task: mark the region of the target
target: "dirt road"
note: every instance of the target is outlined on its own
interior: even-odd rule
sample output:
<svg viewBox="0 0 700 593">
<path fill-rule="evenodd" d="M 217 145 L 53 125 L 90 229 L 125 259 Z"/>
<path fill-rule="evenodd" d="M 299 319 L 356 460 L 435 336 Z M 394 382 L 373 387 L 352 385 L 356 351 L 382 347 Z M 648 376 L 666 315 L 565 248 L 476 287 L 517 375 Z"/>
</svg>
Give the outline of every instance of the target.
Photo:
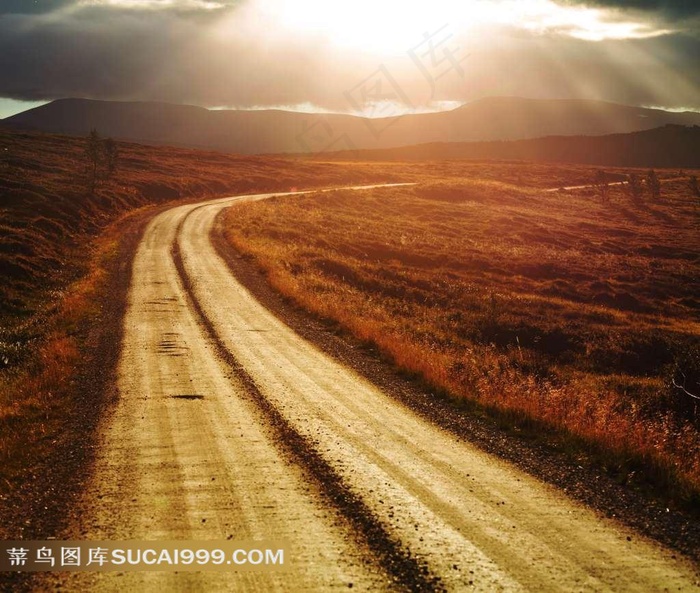
<svg viewBox="0 0 700 593">
<path fill-rule="evenodd" d="M 238 283 L 209 241 L 216 215 L 239 200 L 266 196 L 226 199 L 174 208 L 157 216 L 148 227 L 135 257 L 118 383 L 119 402 L 105 424 L 94 476 L 71 530 L 80 539 L 226 539 L 281 538 L 290 542 L 290 569 L 277 573 L 82 573 L 60 580 L 69 590 L 264 591 L 388 590 L 519 591 L 695 591 L 698 578 L 692 567 L 655 545 L 604 520 L 545 485 L 428 423 L 301 338 L 265 309 Z"/>
<path fill-rule="evenodd" d="M 544 191 L 551 192 L 570 191 L 574 190 L 595 188 L 596 184 L 582 184 L 584 185 L 565 186 L 547 189 Z M 662 184 L 675 181 L 687 180 L 689 178 L 685 176 L 678 176 L 676 177 L 660 179 L 658 181 Z M 613 181 L 607 183 L 607 187 L 627 185 L 628 181 Z"/>
</svg>

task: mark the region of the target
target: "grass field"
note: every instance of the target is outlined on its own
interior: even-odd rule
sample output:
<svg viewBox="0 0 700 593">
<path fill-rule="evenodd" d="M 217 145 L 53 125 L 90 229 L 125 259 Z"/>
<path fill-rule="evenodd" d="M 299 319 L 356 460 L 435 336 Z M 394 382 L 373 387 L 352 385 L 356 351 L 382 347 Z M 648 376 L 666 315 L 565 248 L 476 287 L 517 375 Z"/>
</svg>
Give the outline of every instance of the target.
<svg viewBox="0 0 700 593">
<path fill-rule="evenodd" d="M 112 280 L 118 270 L 128 271 L 128 259 L 121 245 L 133 225 L 128 217 L 150 207 L 234 194 L 388 182 L 402 182 L 460 176 L 464 163 L 425 164 L 340 162 L 327 162 L 306 157 L 246 157 L 185 149 L 118 143 L 117 169 L 108 177 L 101 163 L 95 191 L 91 191 L 90 162 L 86 155 L 87 139 L 12 131 L 0 128 L 0 359 L 0 513 L 15 513 L 16 505 L 41 508 L 54 502 L 47 480 L 75 479 L 50 470 L 63 458 L 75 454 L 68 449 L 94 426 L 85 419 L 99 413 L 104 394 L 86 390 L 84 377 L 94 374 L 94 366 L 106 363 L 104 355 L 94 351 L 96 338 L 114 323 L 105 317 L 114 314 Z M 562 167 L 561 183 L 576 182 L 582 175 L 580 167 Z M 6 539 L 17 536 L 13 521 L 4 522 Z M 66 490 L 68 483 L 55 484 L 51 487 Z M 537 184 L 536 171 L 526 181 Z M 109 376 L 110 368 L 101 368 L 101 375 Z"/>
<path fill-rule="evenodd" d="M 610 202 L 604 205 L 591 188 L 555 193 L 539 189 L 589 183 L 595 172 L 590 168 L 501 163 L 464 163 L 458 180 L 453 162 L 450 179 L 440 182 L 428 180 L 415 187 L 321 194 L 236 206 L 226 216 L 226 237 L 234 248 L 253 255 L 275 288 L 309 310 L 340 325 L 379 350 L 397 366 L 439 391 L 488 413 L 521 431 L 557 436 L 552 442 L 582 459 L 591 457 L 625 480 L 652 485 L 679 501 L 697 502 L 700 489 L 700 403 L 672 385 L 672 379 L 697 394 L 700 368 L 700 303 L 697 280 L 700 276 L 700 221 L 697 201 L 677 171 L 659 172 L 664 181 L 661 201 L 633 202 L 618 185 L 611 188 Z"/>
</svg>

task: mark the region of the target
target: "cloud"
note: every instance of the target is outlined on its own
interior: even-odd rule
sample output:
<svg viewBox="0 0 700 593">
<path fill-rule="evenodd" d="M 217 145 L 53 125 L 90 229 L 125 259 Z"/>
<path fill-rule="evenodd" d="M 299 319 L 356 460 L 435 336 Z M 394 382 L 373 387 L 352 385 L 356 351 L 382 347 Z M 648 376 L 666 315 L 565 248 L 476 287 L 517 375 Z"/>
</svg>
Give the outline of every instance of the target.
<svg viewBox="0 0 700 593">
<path fill-rule="evenodd" d="M 689 17 L 700 16 L 700 4 L 695 0 L 558 0 L 559 3 L 564 5 L 585 6 L 591 6 L 615 9 L 625 11 L 641 11 L 658 14 L 674 20 L 681 19 Z"/>
<path fill-rule="evenodd" d="M 228 9 L 241 0 L 3 0 L 0 4 L 0 14 L 35 15 L 61 11 L 68 9 L 95 8 L 103 8 L 119 10 L 132 10 L 137 11 L 156 10 L 179 11 L 183 12 L 192 11 L 207 11 Z"/>
<path fill-rule="evenodd" d="M 50 12 L 56 10 L 75 4 L 77 0 L 3 0 L 0 4 L 0 15 L 5 14 L 38 14 Z"/>
<path fill-rule="evenodd" d="M 264 24 L 235 19 L 227 25 L 226 31 L 219 31 L 220 22 L 207 18 L 192 18 L 176 11 L 143 11 L 119 10 L 102 6 L 58 15 L 11 15 L 0 18 L 0 95 L 16 99 L 39 100 L 73 96 L 125 100 L 154 100 L 212 105 L 233 104 L 299 103 L 308 100 L 324 85 L 332 84 L 333 74 L 322 80 L 320 72 L 330 67 L 335 58 L 331 53 L 320 51 L 315 39 L 276 38 L 264 35 Z"/>
<path fill-rule="evenodd" d="M 229 0 L 73 0 L 76 7 L 91 7 L 110 8 L 120 10 L 129 10 L 140 11 L 157 10 L 180 11 L 214 11 L 229 8 L 236 3 Z"/>
<path fill-rule="evenodd" d="M 331 111 L 353 111 L 357 105 L 347 97 L 359 86 L 385 71 L 383 92 L 396 109 L 426 109 L 441 102 L 463 102 L 490 95 L 590 98 L 633 104 L 649 104 L 700 109 L 700 68 L 694 56 L 700 55 L 700 40 L 692 35 L 677 33 L 645 38 L 606 39 L 595 43 L 575 37 L 570 29 L 562 33 L 554 27 L 530 30 L 510 23 L 490 25 L 481 29 L 460 28 L 460 22 L 450 23 L 451 45 L 459 49 L 465 61 L 446 73 L 435 72 L 431 81 L 407 53 L 415 42 L 406 42 L 405 50 L 389 55 L 379 55 L 339 44 L 323 29 L 298 30 L 260 15 L 260 0 L 228 1 L 173 0 L 167 8 L 160 0 L 150 1 L 135 8 L 130 0 L 62 3 L 45 1 L 55 9 L 11 14 L 5 2 L 0 20 L 0 97 L 29 100 L 81 97 L 114 100 L 153 100 L 209 106 L 250 107 L 311 104 Z M 423 38 L 417 32 L 415 44 Z"/>
</svg>

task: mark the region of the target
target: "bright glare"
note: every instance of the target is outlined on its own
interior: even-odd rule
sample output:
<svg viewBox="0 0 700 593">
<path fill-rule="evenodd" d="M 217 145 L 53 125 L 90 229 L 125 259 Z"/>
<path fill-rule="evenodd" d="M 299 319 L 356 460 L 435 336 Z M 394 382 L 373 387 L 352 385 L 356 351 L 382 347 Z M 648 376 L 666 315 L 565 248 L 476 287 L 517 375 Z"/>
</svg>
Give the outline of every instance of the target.
<svg viewBox="0 0 700 593">
<path fill-rule="evenodd" d="M 465 104 L 461 101 L 442 100 L 444 101 L 432 101 L 425 105 L 413 107 L 400 102 L 385 101 L 380 104 L 372 103 L 364 110 L 352 110 L 343 112 L 366 117 L 390 117 L 408 114 L 431 113 L 453 110 Z M 330 114 L 339 112 L 335 110 L 322 108 L 310 102 L 292 104 L 254 105 L 225 105 L 209 107 L 210 110 L 244 110 L 248 111 L 269 110 L 279 110 L 306 113 L 323 113 Z"/>
<path fill-rule="evenodd" d="M 297 35 L 323 37 L 337 47 L 382 55 L 403 54 L 426 40 L 426 36 L 442 31 L 451 35 L 477 37 L 496 26 L 524 30 L 536 34 L 561 35 L 592 41 L 643 38 L 667 34 L 670 30 L 654 28 L 650 23 L 621 20 L 614 11 L 575 5 L 565 6 L 550 0 L 424 0 L 418 1 L 390 0 L 251 0 L 241 3 L 230 0 L 79 0 L 76 7 L 97 6 L 119 8 L 153 10 L 174 8 L 208 11 L 230 7 L 234 18 L 239 9 L 252 16 L 263 32 L 284 31 Z"/>
<path fill-rule="evenodd" d="M 267 18 L 273 19 L 288 31 L 325 37 L 333 44 L 340 47 L 359 49 L 371 53 L 388 54 L 405 51 L 421 41 L 423 33 L 433 27 L 444 25 L 450 13 L 445 9 L 456 3 L 443 0 L 428 3 L 399 0 L 372 0 L 332 1 L 320 2 L 316 0 L 261 0 L 260 4 Z"/>
<path fill-rule="evenodd" d="M 425 40 L 425 36 L 446 27 L 453 35 L 474 35 L 494 27 L 522 29 L 539 34 L 563 35 L 592 41 L 648 37 L 664 34 L 670 31 L 654 29 L 644 23 L 615 20 L 614 14 L 600 9 L 577 6 L 562 6 L 550 0 L 433 0 L 418 2 L 407 2 L 403 0 L 341 0 L 320 2 L 316 0 L 257 0 L 258 8 L 266 22 L 273 22 L 290 32 L 323 36 L 336 46 L 380 54 L 393 54 L 404 53 Z"/>
</svg>

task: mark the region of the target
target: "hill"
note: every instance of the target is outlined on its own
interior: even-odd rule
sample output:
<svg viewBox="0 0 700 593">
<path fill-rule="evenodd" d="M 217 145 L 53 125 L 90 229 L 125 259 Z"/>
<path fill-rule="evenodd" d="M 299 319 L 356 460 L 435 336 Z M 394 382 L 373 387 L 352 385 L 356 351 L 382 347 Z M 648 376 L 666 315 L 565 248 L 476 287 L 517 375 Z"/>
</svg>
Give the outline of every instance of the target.
<svg viewBox="0 0 700 593">
<path fill-rule="evenodd" d="M 503 97 L 478 100 L 451 111 L 373 119 L 341 114 L 314 114 L 275 110 L 208 110 L 200 107 L 162 103 L 114 102 L 79 99 L 62 99 L 4 119 L 4 126 L 70 135 L 85 135 L 94 127 L 104 135 L 120 139 L 248 154 L 293 152 L 304 153 L 359 149 L 379 149 L 427 143 L 518 140 L 553 135 L 598 135 L 635 132 L 667 125 L 700 125 L 700 113 L 679 113 L 586 100 L 542 100 Z"/>
<path fill-rule="evenodd" d="M 587 164 L 625 167 L 700 168 L 700 126 L 689 127 L 670 124 L 659 128 L 624 134 L 613 134 L 601 136 L 556 136 L 508 142 L 503 141 L 464 143 L 434 143 L 388 149 L 336 153 L 333 157 L 341 160 L 354 157 L 364 160 L 381 160 L 416 161 L 458 159 L 494 159 Z"/>
</svg>

